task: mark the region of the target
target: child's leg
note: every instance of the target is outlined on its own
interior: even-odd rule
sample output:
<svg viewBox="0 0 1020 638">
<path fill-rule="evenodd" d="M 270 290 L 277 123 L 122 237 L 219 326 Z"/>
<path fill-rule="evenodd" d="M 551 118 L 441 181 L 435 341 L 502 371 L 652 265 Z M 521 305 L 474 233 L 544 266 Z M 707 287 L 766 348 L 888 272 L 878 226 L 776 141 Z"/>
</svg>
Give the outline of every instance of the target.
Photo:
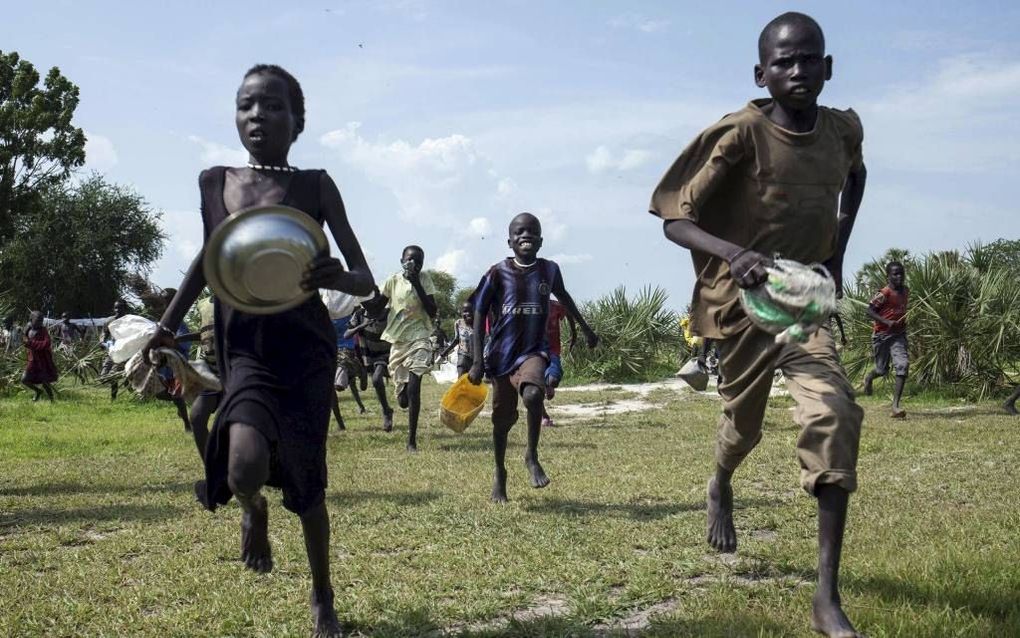
<svg viewBox="0 0 1020 638">
<path fill-rule="evenodd" d="M 890 360 L 890 345 L 888 335 L 875 333 L 872 337 L 874 368 L 868 372 L 865 378 L 863 389 L 863 393 L 867 396 L 873 395 L 873 382 L 875 378 L 882 377 L 886 375 L 888 371 Z"/>
<path fill-rule="evenodd" d="M 336 419 L 339 430 L 345 430 L 346 428 L 344 421 L 339 408 L 339 402 L 338 391 L 334 388 L 331 394 L 332 396 L 332 400 L 331 407 L 333 415 Z"/>
<path fill-rule="evenodd" d="M 516 390 L 511 383 L 508 376 L 493 378 L 492 385 L 492 414 L 495 469 L 491 498 L 492 502 L 507 502 L 506 483 L 507 476 L 505 464 L 505 457 L 508 434 L 518 417 L 517 412 L 518 395 Z"/>
<path fill-rule="evenodd" d="M 543 357 L 533 356 L 525 360 L 511 375 L 511 382 L 519 391 L 527 410 L 528 440 L 524 460 L 529 473 L 532 487 L 542 488 L 548 485 L 550 481 L 539 462 L 538 447 L 541 431 L 541 425 L 545 395 L 545 378 L 547 363 Z"/>
<path fill-rule="evenodd" d="M 893 416 L 899 418 L 905 417 L 906 413 L 900 406 L 902 396 L 909 369 L 909 363 L 907 339 L 905 333 L 892 338 L 889 349 L 892 366 L 896 376 L 895 381 L 893 400 Z"/>
<path fill-rule="evenodd" d="M 359 414 L 363 414 L 367 411 L 360 396 L 360 393 L 356 384 L 352 382 L 349 388 L 351 392 L 355 402 L 359 409 Z"/>
<path fill-rule="evenodd" d="M 733 493 L 731 485 L 732 474 L 761 438 L 761 429 L 774 374 L 776 358 L 779 349 L 771 335 L 752 327 L 737 335 L 718 343 L 720 373 L 723 380 L 717 388 L 723 400 L 723 413 L 720 417 L 716 445 L 716 473 L 709 483 L 707 492 L 707 540 L 712 547 L 721 552 L 732 552 L 736 550 L 737 540 L 733 518 Z"/>
<path fill-rule="evenodd" d="M 819 507 L 818 540 L 819 547 L 818 568 L 818 586 L 813 599 L 812 622 L 814 630 L 829 636 L 858 636 L 842 609 L 838 586 L 838 576 L 848 503 L 849 492 L 836 485 L 824 485 L 818 488 L 817 495 Z"/>
<path fill-rule="evenodd" d="M 1016 416 L 1018 413 L 1016 406 L 1017 401 L 1020 400 L 1020 386 L 1019 384 L 1012 394 L 1003 404 L 1003 408 L 1009 413 Z"/>
<path fill-rule="evenodd" d="M 842 610 L 838 587 L 838 575 L 849 493 L 857 487 L 856 467 L 863 411 L 854 401 L 853 390 L 843 371 L 830 332 L 823 330 L 813 335 L 809 341 L 801 346 L 783 348 L 780 362 L 790 393 L 797 403 L 793 418 L 802 428 L 798 443 L 798 456 L 801 467 L 801 483 L 805 490 L 817 497 L 819 509 L 819 562 L 818 585 L 813 602 L 813 625 L 817 631 L 830 636 L 857 636 Z"/>
<path fill-rule="evenodd" d="M 183 421 L 185 431 L 190 432 L 191 430 L 191 424 L 188 415 L 187 405 L 180 396 L 171 396 L 171 402 L 175 405 L 178 417 Z"/>
<path fill-rule="evenodd" d="M 36 385 L 23 380 L 22 384 L 35 393 L 34 396 L 33 401 L 38 401 L 41 396 L 41 389 Z"/>
<path fill-rule="evenodd" d="M 213 412 L 217 409 L 220 397 L 220 394 L 200 394 L 192 405 L 191 413 L 192 433 L 200 458 L 204 460 L 205 450 L 208 439 L 208 421 Z"/>
<path fill-rule="evenodd" d="M 329 523 L 328 514 L 324 501 L 304 513 L 300 517 L 312 579 L 311 607 L 315 623 L 314 636 L 330 637 L 341 636 L 341 629 L 334 608 L 334 593 L 331 585 L 329 555 Z"/>
<path fill-rule="evenodd" d="M 48 399 L 52 402 L 54 401 L 54 395 L 52 387 L 50 383 L 43 383 L 42 385 Z"/>
<path fill-rule="evenodd" d="M 407 450 L 411 452 L 417 452 L 416 439 L 421 403 L 420 393 L 421 391 L 421 376 L 412 372 L 409 376 L 406 388 L 407 395 L 409 424 Z"/>
<path fill-rule="evenodd" d="M 542 415 L 544 411 L 545 390 L 540 386 L 529 383 L 524 385 L 521 393 L 527 412 L 528 436 L 527 445 L 524 460 L 529 473 L 532 487 L 537 488 L 542 488 L 548 485 L 550 481 L 540 463 L 537 450 L 541 432 Z"/>
<path fill-rule="evenodd" d="M 231 423 L 229 431 L 229 450 L 228 485 L 244 511 L 242 519 L 242 559 L 247 567 L 257 572 L 267 573 L 272 570 L 273 565 L 268 535 L 268 514 L 266 498 L 259 492 L 268 479 L 270 459 L 269 443 L 261 433 L 253 427 L 242 423 Z"/>
<path fill-rule="evenodd" d="M 376 393 L 379 402 L 382 408 L 384 417 L 383 430 L 387 432 L 392 431 L 392 421 L 393 409 L 389 406 L 386 394 L 385 380 L 386 370 L 385 364 L 379 363 L 374 363 L 373 368 L 372 383 Z"/>
</svg>

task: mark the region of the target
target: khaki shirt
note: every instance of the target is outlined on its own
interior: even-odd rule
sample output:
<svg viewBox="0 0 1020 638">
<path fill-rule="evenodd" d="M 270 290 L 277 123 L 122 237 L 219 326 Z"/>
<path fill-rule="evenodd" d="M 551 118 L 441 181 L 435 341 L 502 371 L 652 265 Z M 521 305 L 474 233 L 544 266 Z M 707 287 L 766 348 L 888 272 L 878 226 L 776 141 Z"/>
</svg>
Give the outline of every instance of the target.
<svg viewBox="0 0 1020 638">
<path fill-rule="evenodd" d="M 804 263 L 822 263 L 831 257 L 836 249 L 838 199 L 849 173 L 861 168 L 863 130 L 856 112 L 820 107 L 814 130 L 800 134 L 777 126 L 760 110 L 770 99 L 755 100 L 702 132 L 680 155 L 661 180 L 652 197 L 649 211 L 665 220 L 689 219 L 707 232 L 739 246 L 770 256 L 776 255 Z M 750 324 L 740 304 L 737 286 L 725 261 L 697 251 L 691 251 L 696 275 L 690 326 L 695 335 L 719 339 L 739 333 Z"/>
</svg>

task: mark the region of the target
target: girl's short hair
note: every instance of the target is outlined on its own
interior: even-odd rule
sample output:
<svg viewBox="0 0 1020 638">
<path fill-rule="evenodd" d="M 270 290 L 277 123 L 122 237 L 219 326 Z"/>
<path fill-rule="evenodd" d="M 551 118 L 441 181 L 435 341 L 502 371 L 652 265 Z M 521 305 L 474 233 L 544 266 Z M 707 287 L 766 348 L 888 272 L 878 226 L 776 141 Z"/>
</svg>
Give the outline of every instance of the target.
<svg viewBox="0 0 1020 638">
<path fill-rule="evenodd" d="M 295 139 L 303 131 L 305 123 L 305 105 L 303 92 L 300 84 L 293 75 L 278 65 L 272 64 L 256 64 L 246 72 L 243 79 L 253 75 L 262 73 L 275 75 L 284 81 L 287 86 L 291 112 L 296 121 Z"/>
</svg>

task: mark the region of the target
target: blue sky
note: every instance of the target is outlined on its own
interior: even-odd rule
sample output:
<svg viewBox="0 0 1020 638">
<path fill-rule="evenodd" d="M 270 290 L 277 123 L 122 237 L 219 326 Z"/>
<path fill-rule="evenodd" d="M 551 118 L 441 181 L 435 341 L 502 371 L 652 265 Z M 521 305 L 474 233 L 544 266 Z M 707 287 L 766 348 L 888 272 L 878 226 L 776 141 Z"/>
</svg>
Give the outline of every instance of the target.
<svg viewBox="0 0 1020 638">
<path fill-rule="evenodd" d="M 397 268 L 401 247 L 416 242 L 426 249 L 428 266 L 449 270 L 466 286 L 506 253 L 506 224 L 523 209 L 537 213 L 545 225 L 545 256 L 559 260 L 574 298 L 589 299 L 622 284 L 632 291 L 649 284 L 667 288 L 674 308 L 687 305 L 693 278 L 688 254 L 663 240 L 660 224 L 645 212 L 651 191 L 670 162 L 697 131 L 762 94 L 751 81 L 758 34 L 765 22 L 784 10 L 802 10 L 819 19 L 835 62 L 834 78 L 822 95 L 822 104 L 857 110 L 864 122 L 868 188 L 848 254 L 848 271 L 893 245 L 920 251 L 963 247 L 972 241 L 1019 236 L 1014 186 L 1020 171 L 1020 5 L 1015 3 L 881 2 L 440 2 L 395 0 L 375 2 L 21 2 L 5 8 L 0 30 L 0 49 L 17 51 L 42 71 L 57 65 L 82 91 L 76 122 L 89 134 L 88 166 L 137 189 L 159 210 L 171 241 L 152 275 L 157 284 L 174 287 L 201 241 L 196 174 L 204 167 L 245 161 L 233 124 L 233 97 L 244 71 L 257 61 L 281 64 L 301 80 L 307 99 L 307 128 L 292 150 L 291 163 L 303 168 L 326 168 L 340 187 L 354 228 L 379 280 Z"/>
</svg>

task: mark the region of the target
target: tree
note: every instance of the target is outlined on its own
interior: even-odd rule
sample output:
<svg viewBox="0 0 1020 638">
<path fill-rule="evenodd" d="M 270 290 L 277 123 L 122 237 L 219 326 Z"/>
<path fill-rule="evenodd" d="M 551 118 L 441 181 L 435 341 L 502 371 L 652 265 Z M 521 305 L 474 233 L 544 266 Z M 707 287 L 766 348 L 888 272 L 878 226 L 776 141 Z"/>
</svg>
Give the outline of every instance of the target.
<svg viewBox="0 0 1020 638">
<path fill-rule="evenodd" d="M 452 334 L 453 323 L 459 314 L 454 305 L 454 292 L 456 288 L 456 279 L 448 273 L 436 270 L 427 270 L 436 288 L 435 298 L 438 308 L 438 316 L 441 326 L 447 335 Z"/>
<path fill-rule="evenodd" d="M 0 290 L 8 290 L 19 309 L 30 308 L 43 310 L 53 314 L 66 311 L 82 316 L 102 316 L 108 314 L 116 298 L 124 294 L 128 276 L 136 271 L 146 272 L 162 252 L 165 236 L 159 224 L 161 214 L 150 207 L 143 197 L 130 188 L 108 183 L 101 175 L 93 174 L 79 184 L 51 186 L 42 192 L 32 212 L 8 240 L 0 257 Z"/>
<path fill-rule="evenodd" d="M 34 66 L 14 52 L 5 54 L 0 50 L 0 251 L 12 234 L 22 225 L 42 192 L 57 185 L 69 176 L 72 170 L 84 164 L 86 138 L 83 131 L 72 124 L 72 118 L 79 101 L 79 89 L 54 67 L 47 74 L 43 86 L 39 86 L 40 77 Z"/>
</svg>

